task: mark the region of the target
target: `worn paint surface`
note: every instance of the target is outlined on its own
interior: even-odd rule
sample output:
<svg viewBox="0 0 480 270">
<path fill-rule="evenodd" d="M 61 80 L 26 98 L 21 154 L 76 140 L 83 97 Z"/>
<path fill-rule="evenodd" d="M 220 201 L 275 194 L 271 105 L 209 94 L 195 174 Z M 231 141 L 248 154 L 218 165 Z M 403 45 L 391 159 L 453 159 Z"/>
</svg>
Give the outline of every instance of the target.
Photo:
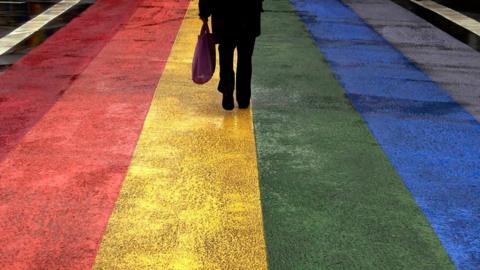
<svg viewBox="0 0 480 270">
<path fill-rule="evenodd" d="M 120 4 L 114 0 L 98 0 L 96 4 L 91 7 L 54 35 L 3 73 L 0 76 L 0 162 L 16 146 L 23 137 L 51 108 L 105 46 L 122 26 L 130 17 L 138 5 L 138 1 L 130 1 Z M 94 26 L 95 31 L 91 31 Z"/>
<path fill-rule="evenodd" d="M 201 23 L 198 18 L 197 1 L 193 1 L 185 18 L 157 90 L 118 201 L 112 215 L 96 261 L 95 269 L 266 269 L 266 260 L 255 148 L 250 110 L 240 110 L 225 113 L 220 105 L 221 97 L 215 89 L 217 78 L 203 86 L 196 85 L 190 80 L 192 55 Z"/>
<path fill-rule="evenodd" d="M 390 1 L 376 0 L 365 0 L 359 1 L 349 0 L 345 2 L 364 20 L 377 32 L 425 73 L 438 84 L 467 111 L 480 121 L 480 53 L 407 10 Z"/>
<path fill-rule="evenodd" d="M 190 81 L 191 59 L 200 25 L 196 1 L 192 2 L 169 59 L 170 49 L 186 9 L 187 1 L 145 1 L 119 4 L 115 1 L 100 0 L 91 9 L 35 50 L 0 77 L 0 264 L 2 268 L 89 269 L 95 261 L 96 269 L 267 269 L 267 263 L 273 269 L 453 269 L 452 263 L 424 215 L 415 203 L 398 174 L 411 179 L 406 186 L 430 191 L 425 200 L 418 200 L 423 208 L 441 192 L 450 194 L 438 200 L 458 207 L 459 203 L 472 201 L 452 210 L 439 207 L 425 213 L 430 217 L 443 214 L 454 221 L 441 229 L 440 235 L 452 234 L 452 223 L 465 230 L 459 241 L 471 240 L 476 203 L 470 193 L 461 193 L 467 182 L 476 193 L 476 166 L 475 121 L 454 102 L 437 92 L 435 84 L 422 75 L 399 54 L 392 55 L 389 45 L 360 20 L 353 20 L 338 1 L 295 1 L 315 40 L 307 32 L 288 0 L 265 1 L 264 28 L 255 53 L 254 88 L 254 138 L 251 110 L 222 111 L 220 104 L 221 97 L 215 89 L 218 78 L 201 87 Z M 459 268 L 474 269 L 476 249 L 458 249 L 453 254 Z M 264 222 L 260 208 L 259 181 L 255 149 L 258 155 Z M 417 185 L 411 176 L 430 176 L 425 185 Z M 150 107 L 153 91 L 168 58 L 168 62 Z M 459 169 L 440 174 L 440 169 L 454 164 Z M 330 63 L 329 67 L 315 44 L 319 45 Z M 451 144 L 444 152 L 437 140 Z M 464 150 L 460 145 L 470 145 L 472 149 Z M 121 194 L 110 216 L 121 187 Z"/>
<path fill-rule="evenodd" d="M 312 35 L 348 94 L 356 110 L 360 113 L 375 137 L 380 144 L 432 226 L 456 266 L 461 269 L 478 269 L 480 265 L 480 202 L 478 195 L 480 191 L 480 123 L 460 105 L 443 89 L 377 33 L 354 12 L 339 0 L 311 1 L 294 1 Z"/>
<path fill-rule="evenodd" d="M 70 62 L 65 67 L 66 76 L 73 70 L 82 73 L 68 84 L 58 72 L 64 67 L 43 52 L 57 48 L 63 52 L 63 44 L 58 44 L 54 41 L 69 34 L 68 30 L 60 31 L 46 47 L 40 46 L 0 79 L 17 78 L 5 84 L 21 87 L 2 89 L 0 93 L 7 97 L 0 105 L 5 114 L 0 127 L 3 137 L 20 139 L 15 131 L 26 133 L 0 163 L 0 269 L 89 269 L 93 263 L 110 214 L 114 206 L 121 184 L 124 179 L 155 88 L 164 66 L 187 6 L 188 1 L 156 1 L 144 0 L 140 6 L 135 6 L 132 16 L 113 35 L 97 55 L 89 55 L 84 58 L 94 57 L 86 67 L 85 59 L 76 63 L 86 69 L 80 70 Z M 27 64 L 44 67 L 48 61 L 59 64 L 51 73 L 43 73 L 41 68 L 25 73 L 33 77 L 20 80 L 18 72 L 26 70 Z M 99 48 L 95 38 L 92 45 L 85 42 L 82 49 L 70 52 L 72 56 L 90 53 L 92 48 Z M 106 17 L 110 16 L 104 3 L 100 2 L 99 7 Z M 45 81 L 56 74 L 60 81 Z M 118 15 L 119 10 L 110 4 L 114 15 Z M 59 55 L 60 60 L 65 60 L 65 55 Z M 61 85 L 49 84 L 61 81 Z M 57 91 L 63 91 L 59 97 Z M 8 143 L 5 150 L 10 150 Z M 97 29 L 103 31 L 103 26 Z"/>
<path fill-rule="evenodd" d="M 345 93 L 288 0 L 266 1 L 262 35 L 258 41 L 255 55 L 253 95 L 254 99 L 254 119 L 261 180 L 262 204 L 270 269 L 454 269 L 440 242 L 393 167 L 358 113 L 354 109 Z M 323 31 L 345 37 L 344 44 L 356 39 L 349 36 L 347 30 L 329 29 L 327 25 Z M 337 6 L 326 6 L 323 10 L 330 15 L 339 13 Z M 373 54 L 372 62 L 382 63 L 381 55 Z M 303 15 L 316 8 L 309 6 L 301 9 Z M 314 22 L 323 18 L 312 16 L 304 19 Z M 304 4 L 321 3 L 326 1 L 308 1 Z M 405 69 L 396 69 L 396 73 L 402 74 Z M 360 49 L 350 54 L 362 54 Z M 348 58 L 337 54 L 336 59 Z M 373 71 L 365 76 L 376 76 Z M 371 89 L 364 85 L 362 89 Z"/>
</svg>

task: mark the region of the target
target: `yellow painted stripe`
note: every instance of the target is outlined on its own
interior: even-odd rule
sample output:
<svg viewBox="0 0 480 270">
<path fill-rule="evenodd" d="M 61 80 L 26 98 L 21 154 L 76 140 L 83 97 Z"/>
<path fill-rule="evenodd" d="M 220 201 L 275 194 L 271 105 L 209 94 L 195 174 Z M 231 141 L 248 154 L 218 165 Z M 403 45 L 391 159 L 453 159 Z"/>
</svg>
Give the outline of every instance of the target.
<svg viewBox="0 0 480 270">
<path fill-rule="evenodd" d="M 220 104 L 221 96 L 215 89 L 219 77 L 204 86 L 195 85 L 190 81 L 192 55 L 201 23 L 198 19 L 197 1 L 192 1 L 157 89 L 118 201 L 111 217 L 98 254 L 94 269 L 244 269 L 258 270 L 267 268 L 260 201 L 256 153 L 251 110 L 228 112 L 223 111 Z"/>
</svg>

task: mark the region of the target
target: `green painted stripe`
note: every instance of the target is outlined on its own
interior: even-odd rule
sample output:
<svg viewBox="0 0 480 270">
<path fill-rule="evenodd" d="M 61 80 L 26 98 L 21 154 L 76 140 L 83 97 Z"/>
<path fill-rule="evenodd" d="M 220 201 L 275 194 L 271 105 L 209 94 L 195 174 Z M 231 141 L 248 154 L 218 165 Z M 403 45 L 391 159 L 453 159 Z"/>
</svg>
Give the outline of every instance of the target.
<svg viewBox="0 0 480 270">
<path fill-rule="evenodd" d="M 395 171 L 357 112 L 355 112 L 322 56 L 287 0 L 265 2 L 266 13 L 263 18 L 263 35 L 258 41 L 255 56 L 254 85 L 254 121 L 258 154 L 265 230 L 270 269 L 452 269 L 452 264 L 433 231 Z"/>
</svg>

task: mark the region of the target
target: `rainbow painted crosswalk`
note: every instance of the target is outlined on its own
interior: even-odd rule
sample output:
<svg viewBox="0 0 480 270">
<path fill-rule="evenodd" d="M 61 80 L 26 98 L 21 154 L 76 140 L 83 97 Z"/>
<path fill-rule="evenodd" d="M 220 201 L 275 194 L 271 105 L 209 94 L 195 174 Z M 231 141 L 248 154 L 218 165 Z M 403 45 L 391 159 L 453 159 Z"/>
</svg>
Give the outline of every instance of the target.
<svg viewBox="0 0 480 270">
<path fill-rule="evenodd" d="M 480 269 L 480 123 L 440 86 L 386 40 L 349 7 L 339 0 L 265 1 L 262 35 L 258 40 L 254 58 L 252 109 L 226 112 L 220 107 L 221 95 L 215 90 L 219 75 L 206 85 L 194 85 L 190 79 L 191 60 L 201 22 L 198 18 L 197 1 L 159 0 L 128 1 L 98 0 L 92 7 L 0 76 L 0 269 L 398 269 Z"/>
</svg>

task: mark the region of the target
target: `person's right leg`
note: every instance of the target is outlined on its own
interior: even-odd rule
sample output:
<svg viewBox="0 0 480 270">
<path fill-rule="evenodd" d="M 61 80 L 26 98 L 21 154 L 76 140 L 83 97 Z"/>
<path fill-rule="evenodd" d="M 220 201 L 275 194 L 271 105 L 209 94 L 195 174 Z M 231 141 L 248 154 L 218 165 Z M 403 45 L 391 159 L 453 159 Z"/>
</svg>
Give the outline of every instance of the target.
<svg viewBox="0 0 480 270">
<path fill-rule="evenodd" d="M 235 76 L 233 68 L 233 64 L 235 45 L 233 41 L 226 40 L 222 40 L 219 45 L 219 51 L 220 73 L 220 81 L 218 86 L 218 90 L 223 93 L 223 97 L 222 104 L 223 108 L 227 110 L 232 110 L 234 107 L 233 94 L 235 83 Z"/>
<path fill-rule="evenodd" d="M 236 94 L 237 102 L 240 108 L 248 108 L 250 103 L 251 93 L 251 87 L 252 65 L 252 57 L 254 49 L 255 41 L 255 37 L 243 37 L 238 41 L 237 48 L 238 53 L 237 70 L 236 90 Z"/>
</svg>

